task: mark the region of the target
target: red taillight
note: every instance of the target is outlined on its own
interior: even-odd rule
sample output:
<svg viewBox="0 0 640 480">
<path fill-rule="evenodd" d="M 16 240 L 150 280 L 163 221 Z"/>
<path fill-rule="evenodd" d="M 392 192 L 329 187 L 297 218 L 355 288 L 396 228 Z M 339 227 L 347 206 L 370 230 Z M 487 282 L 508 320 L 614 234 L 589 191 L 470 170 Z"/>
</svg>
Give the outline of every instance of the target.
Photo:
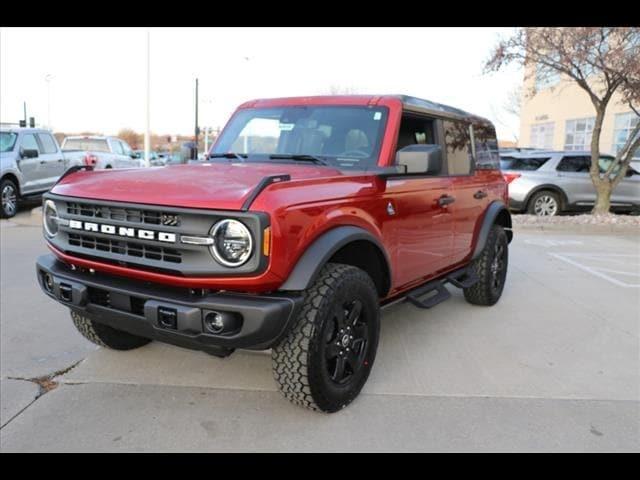
<svg viewBox="0 0 640 480">
<path fill-rule="evenodd" d="M 507 184 L 510 184 L 511 183 L 518 178 L 521 177 L 521 174 L 517 173 L 503 173 L 503 175 Z"/>
<path fill-rule="evenodd" d="M 94 155 L 90 154 L 86 154 L 88 155 L 85 155 L 84 160 L 85 165 L 91 166 L 95 166 L 97 162 L 98 158 Z"/>
</svg>

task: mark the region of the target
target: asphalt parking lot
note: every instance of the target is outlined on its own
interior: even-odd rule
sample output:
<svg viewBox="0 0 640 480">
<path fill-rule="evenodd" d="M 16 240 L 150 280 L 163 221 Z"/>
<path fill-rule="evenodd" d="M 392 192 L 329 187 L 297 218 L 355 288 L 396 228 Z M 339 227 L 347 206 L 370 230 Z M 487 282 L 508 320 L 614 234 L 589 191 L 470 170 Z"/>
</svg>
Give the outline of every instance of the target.
<svg viewBox="0 0 640 480">
<path fill-rule="evenodd" d="M 334 415 L 314 413 L 290 404 L 279 395 L 270 372 L 270 356 L 262 352 L 237 352 L 226 360 L 156 342 L 131 352 L 115 352 L 94 347 L 76 332 L 65 308 L 42 295 L 35 281 L 34 258 L 46 250 L 39 226 L 1 221 L 1 300 L 0 307 L 1 412 L 0 449 L 4 451 L 497 451 L 640 451 L 640 236 L 636 232 L 599 234 L 518 230 L 512 244 L 507 284 L 501 301 L 492 308 L 470 306 L 456 289 L 451 300 L 430 310 L 420 310 L 404 302 L 384 310 L 379 352 L 373 372 L 360 397 L 348 408 Z M 45 388 L 30 379 L 55 375 L 53 382 L 40 382 Z"/>
</svg>

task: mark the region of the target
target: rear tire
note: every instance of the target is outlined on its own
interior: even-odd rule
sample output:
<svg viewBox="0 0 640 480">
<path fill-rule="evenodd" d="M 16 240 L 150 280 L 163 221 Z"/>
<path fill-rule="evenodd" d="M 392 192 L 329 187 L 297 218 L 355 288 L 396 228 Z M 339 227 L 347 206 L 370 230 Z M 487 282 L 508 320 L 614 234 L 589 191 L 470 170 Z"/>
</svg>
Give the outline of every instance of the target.
<svg viewBox="0 0 640 480">
<path fill-rule="evenodd" d="M 99 346 L 117 350 L 131 350 L 148 344 L 151 340 L 128 333 L 94 321 L 90 317 L 71 310 L 71 317 L 76 328 L 86 339 Z"/>
<path fill-rule="evenodd" d="M 17 213 L 18 199 L 18 188 L 14 182 L 7 177 L 0 182 L 0 193 L 1 197 L 0 216 L 2 218 L 11 218 Z"/>
<path fill-rule="evenodd" d="M 528 213 L 538 216 L 557 216 L 561 211 L 562 204 L 560 195 L 558 193 L 548 190 L 542 190 L 534 194 L 530 200 L 528 206 Z"/>
<path fill-rule="evenodd" d="M 313 285 L 304 292 L 304 303 L 294 324 L 280 344 L 272 349 L 272 366 L 275 379 L 283 395 L 293 403 L 311 409 L 331 413 L 344 408 L 356 398 L 368 378 L 375 359 L 379 335 L 379 307 L 377 290 L 370 277 L 363 271 L 353 266 L 329 263 L 322 270 Z"/>
<path fill-rule="evenodd" d="M 471 265 L 480 280 L 472 286 L 463 290 L 465 298 L 470 304 L 490 306 L 495 304 L 501 296 L 505 284 L 508 265 L 508 238 L 503 228 L 499 225 L 493 225 L 490 232 L 485 246 L 480 256 Z"/>
</svg>

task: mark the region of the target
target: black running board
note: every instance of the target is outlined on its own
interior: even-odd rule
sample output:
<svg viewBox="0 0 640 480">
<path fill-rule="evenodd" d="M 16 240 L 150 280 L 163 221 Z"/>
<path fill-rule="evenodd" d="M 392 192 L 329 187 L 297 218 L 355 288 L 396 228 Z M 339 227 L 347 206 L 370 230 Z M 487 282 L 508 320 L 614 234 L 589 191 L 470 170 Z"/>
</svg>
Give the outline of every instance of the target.
<svg viewBox="0 0 640 480">
<path fill-rule="evenodd" d="M 406 295 L 406 299 L 418 308 L 428 309 L 451 298 L 451 293 L 446 289 L 445 284 L 450 283 L 458 288 L 469 288 L 479 281 L 478 276 L 472 268 L 465 267 L 461 269 L 454 271 L 440 279 L 433 280 L 411 291 Z"/>
</svg>

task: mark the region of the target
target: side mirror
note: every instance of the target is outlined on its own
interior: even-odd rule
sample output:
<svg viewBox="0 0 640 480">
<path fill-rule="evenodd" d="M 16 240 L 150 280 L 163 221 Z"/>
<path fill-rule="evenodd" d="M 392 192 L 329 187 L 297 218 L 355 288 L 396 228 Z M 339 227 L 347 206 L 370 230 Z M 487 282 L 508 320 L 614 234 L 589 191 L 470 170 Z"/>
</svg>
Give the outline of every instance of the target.
<svg viewBox="0 0 640 480">
<path fill-rule="evenodd" d="M 419 173 L 429 175 L 436 175 L 442 172 L 442 149 L 440 145 L 430 144 L 417 144 L 405 147 L 396 153 L 396 165 L 404 167 L 405 173 Z"/>
<path fill-rule="evenodd" d="M 21 153 L 22 158 L 36 158 L 40 155 L 39 154 L 38 150 L 34 149 L 23 149 L 22 148 Z"/>
</svg>

